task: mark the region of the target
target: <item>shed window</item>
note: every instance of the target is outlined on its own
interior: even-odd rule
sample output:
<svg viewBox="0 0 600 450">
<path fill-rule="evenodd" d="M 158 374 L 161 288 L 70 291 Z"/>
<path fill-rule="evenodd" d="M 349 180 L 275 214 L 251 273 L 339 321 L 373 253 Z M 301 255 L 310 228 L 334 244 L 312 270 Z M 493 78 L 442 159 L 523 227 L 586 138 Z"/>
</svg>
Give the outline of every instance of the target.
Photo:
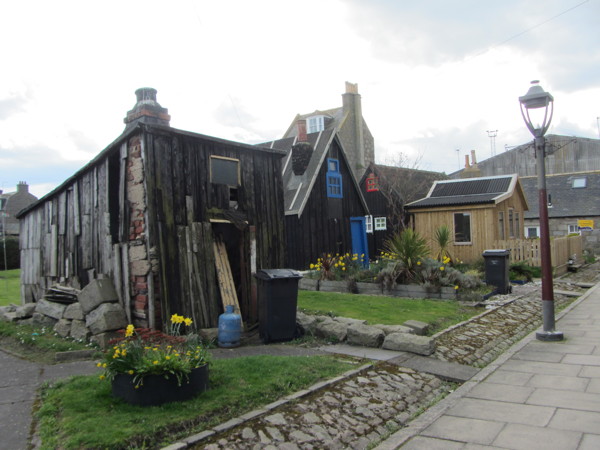
<svg viewBox="0 0 600 450">
<path fill-rule="evenodd" d="M 331 198 L 343 198 L 342 183 L 342 177 L 339 170 L 339 160 L 330 158 L 327 161 L 327 166 L 328 170 L 326 175 L 327 183 L 327 196 Z"/>
<path fill-rule="evenodd" d="M 498 214 L 498 235 L 500 240 L 504 240 L 505 238 L 505 234 L 504 215 L 504 211 L 499 211 Z"/>
<path fill-rule="evenodd" d="M 237 159 L 215 156 L 211 156 L 210 163 L 211 163 L 210 172 L 210 178 L 212 183 L 221 184 L 225 184 L 232 187 L 236 187 L 240 185 L 239 164 L 239 160 Z"/>
<path fill-rule="evenodd" d="M 371 174 L 366 180 L 366 191 L 368 192 L 372 192 L 379 191 L 379 178 Z"/>
<path fill-rule="evenodd" d="M 454 239 L 455 243 L 471 243 L 471 217 L 470 213 L 454 213 Z"/>
<path fill-rule="evenodd" d="M 515 237 L 516 239 L 520 239 L 520 213 L 515 211 L 514 213 L 515 219 Z"/>
<path fill-rule="evenodd" d="M 366 233 L 373 233 L 373 216 L 369 215 L 365 216 Z"/>
<path fill-rule="evenodd" d="M 508 229 L 509 233 L 508 233 L 510 238 L 514 238 L 515 237 L 514 226 L 514 212 L 512 208 L 509 208 L 508 213 Z"/>
<path fill-rule="evenodd" d="M 377 217 L 373 220 L 375 221 L 374 224 L 375 230 L 386 230 L 387 228 L 387 224 L 386 217 Z"/>
<path fill-rule="evenodd" d="M 307 119 L 307 125 L 308 133 L 313 133 L 318 132 L 324 130 L 325 126 L 325 122 L 324 117 L 323 115 L 317 115 L 319 116 L 315 116 L 309 117 Z"/>
<path fill-rule="evenodd" d="M 572 181 L 572 188 L 585 188 L 586 186 L 586 178 L 584 177 L 580 177 L 582 178 L 574 178 Z"/>
</svg>

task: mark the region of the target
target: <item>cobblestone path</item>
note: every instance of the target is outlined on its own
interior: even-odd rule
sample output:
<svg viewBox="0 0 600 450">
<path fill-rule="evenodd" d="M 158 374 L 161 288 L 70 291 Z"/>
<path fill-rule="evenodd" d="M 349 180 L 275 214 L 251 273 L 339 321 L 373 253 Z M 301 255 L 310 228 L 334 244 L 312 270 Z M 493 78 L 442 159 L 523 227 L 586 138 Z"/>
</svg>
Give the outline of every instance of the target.
<svg viewBox="0 0 600 450">
<path fill-rule="evenodd" d="M 426 408 L 454 388 L 453 384 L 441 380 L 434 376 L 386 363 L 379 363 L 357 374 L 268 411 L 256 412 L 253 419 L 238 425 L 234 424 L 208 436 L 193 448 L 214 450 L 231 449 L 273 450 L 278 449 L 364 449 L 402 427 L 415 413 Z M 506 349 L 541 324 L 541 298 L 539 285 L 534 284 L 516 288 L 516 294 L 494 298 L 495 307 L 466 323 L 436 335 L 437 350 L 433 356 L 441 360 L 482 367 L 488 364 Z M 555 293 L 556 309 L 574 299 Z"/>
<path fill-rule="evenodd" d="M 391 431 L 399 429 L 415 412 L 449 390 L 453 386 L 431 375 L 387 364 L 379 364 L 357 375 L 284 406 L 231 430 L 195 448 L 214 449 L 336 449 L 352 448 L 362 449 L 371 443 L 376 442 Z"/>
</svg>

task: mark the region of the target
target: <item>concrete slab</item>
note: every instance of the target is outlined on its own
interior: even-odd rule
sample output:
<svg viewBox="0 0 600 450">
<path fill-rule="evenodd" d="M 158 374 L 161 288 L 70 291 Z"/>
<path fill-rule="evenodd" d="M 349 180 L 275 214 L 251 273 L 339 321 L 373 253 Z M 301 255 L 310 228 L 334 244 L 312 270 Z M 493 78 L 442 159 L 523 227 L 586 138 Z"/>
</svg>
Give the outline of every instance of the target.
<svg viewBox="0 0 600 450">
<path fill-rule="evenodd" d="M 560 449 L 564 450 L 569 449 L 576 449 L 583 434 L 576 432 L 557 430 L 541 427 L 537 427 L 519 424 L 508 424 L 493 442 L 493 444 L 502 447 L 517 450 L 537 450 Z"/>
<path fill-rule="evenodd" d="M 519 361 L 521 360 L 510 359 L 503 364 L 503 370 L 510 370 L 535 374 L 538 373 L 542 373 L 552 375 L 572 376 L 576 376 L 581 369 L 581 366 L 575 365 L 568 365 L 557 363 L 538 362 L 530 361 Z"/>
<path fill-rule="evenodd" d="M 582 439 L 578 450 L 596 450 L 600 448 L 600 435 L 596 434 L 585 434 Z"/>
<path fill-rule="evenodd" d="M 399 352 L 375 348 L 360 347 L 343 344 L 339 344 L 335 345 L 324 346 L 317 348 L 321 351 L 329 353 L 335 353 L 373 360 L 386 361 L 403 356 L 407 356 L 410 355 L 404 352 Z"/>
<path fill-rule="evenodd" d="M 451 381 L 463 383 L 471 379 L 474 375 L 478 373 L 479 369 L 469 366 L 437 360 L 438 359 L 419 356 L 415 355 L 408 359 L 398 363 L 398 365 L 422 372 L 432 374 L 444 379 Z M 391 363 L 396 363 L 393 359 Z"/>
<path fill-rule="evenodd" d="M 562 362 L 566 364 L 578 364 L 588 366 L 600 366 L 600 356 L 596 355 L 565 355 Z"/>
<path fill-rule="evenodd" d="M 494 372 L 489 376 L 485 380 L 486 382 L 491 383 L 503 384 L 508 385 L 515 386 L 525 386 L 534 375 L 530 373 L 508 371 L 499 369 Z"/>
<path fill-rule="evenodd" d="M 563 353 L 557 353 L 545 351 L 530 351 L 524 350 L 513 356 L 513 359 L 518 360 L 531 361 L 548 362 L 552 362 L 556 363 L 560 362 L 564 355 Z"/>
<path fill-rule="evenodd" d="M 589 379 L 580 377 L 575 377 L 555 376 L 539 374 L 540 375 L 534 375 L 526 385 L 536 388 L 545 388 L 570 391 L 578 391 L 582 392 L 586 390 L 590 381 Z"/>
<path fill-rule="evenodd" d="M 593 393 L 600 394 L 600 379 L 592 379 L 589 384 L 586 390 L 588 392 Z"/>
<path fill-rule="evenodd" d="M 547 343 L 537 341 L 529 343 L 524 350 L 531 351 L 551 353 L 570 354 L 591 354 L 595 351 L 596 346 L 590 344 L 586 345 L 577 345 L 568 343 L 564 343 L 560 345 L 556 345 L 548 346 Z"/>
<path fill-rule="evenodd" d="M 469 393 L 467 397 L 485 400 L 491 400 L 515 403 L 524 403 L 534 390 L 532 387 L 514 386 L 509 386 L 500 384 L 488 383 L 481 383 L 474 387 Z"/>
<path fill-rule="evenodd" d="M 445 440 L 420 436 L 417 436 L 402 446 L 402 450 L 421 450 L 425 449 L 430 450 L 460 450 L 465 448 L 465 444 L 462 443 Z"/>
<path fill-rule="evenodd" d="M 541 405 L 562 408 L 567 408 L 584 411 L 600 411 L 600 394 L 589 393 L 585 392 L 578 392 L 550 389 L 536 389 L 527 401 L 528 405 Z"/>
<path fill-rule="evenodd" d="M 522 404 L 470 398 L 463 398 L 458 403 L 446 412 L 449 415 L 466 418 L 489 420 L 499 422 L 524 424 L 528 425 L 543 426 L 547 425 L 553 416 L 555 409 L 551 407 L 537 406 Z"/>
<path fill-rule="evenodd" d="M 465 442 L 488 445 L 493 442 L 504 427 L 504 423 L 484 420 L 447 416 L 442 416 L 436 421 L 422 432 L 421 435 L 440 439 L 448 439 L 454 441 Z"/>
<path fill-rule="evenodd" d="M 600 433 L 600 412 L 582 411 L 577 411 L 566 409 L 558 409 L 550 422 L 549 427 L 562 430 L 576 431 L 586 433 Z"/>
<path fill-rule="evenodd" d="M 579 376 L 582 377 L 596 378 L 600 378 L 600 367 L 594 366 L 583 366 L 579 372 Z"/>
</svg>

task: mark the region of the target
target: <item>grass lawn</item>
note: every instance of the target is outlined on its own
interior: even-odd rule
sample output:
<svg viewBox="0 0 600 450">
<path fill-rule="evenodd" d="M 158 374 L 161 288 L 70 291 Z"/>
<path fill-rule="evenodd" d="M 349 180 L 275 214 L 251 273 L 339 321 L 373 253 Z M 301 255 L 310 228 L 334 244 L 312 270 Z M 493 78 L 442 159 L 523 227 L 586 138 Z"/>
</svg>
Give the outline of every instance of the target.
<svg viewBox="0 0 600 450">
<path fill-rule="evenodd" d="M 307 387 L 323 379 L 331 378 L 356 367 L 357 362 L 328 356 L 294 357 L 272 356 L 256 356 L 212 361 L 210 368 L 210 389 L 189 401 L 150 407 L 131 406 L 111 396 L 110 381 L 100 381 L 97 376 L 79 376 L 42 389 L 42 405 L 38 413 L 43 449 L 116 448 L 156 448 L 165 446 L 183 437 L 199 432 Z"/>
<path fill-rule="evenodd" d="M 367 320 L 368 324 L 385 324 L 392 325 L 401 324 L 407 320 L 416 320 L 428 323 L 432 326 L 431 334 L 481 313 L 481 309 L 461 306 L 458 302 L 452 301 L 421 299 L 412 299 L 393 297 L 320 292 L 300 290 L 298 297 L 298 308 L 309 314 L 330 314 L 338 316 Z"/>
<path fill-rule="evenodd" d="M 6 306 L 12 303 L 15 304 L 20 305 L 20 269 L 12 269 L 14 270 L 0 271 L 0 306 Z"/>
<path fill-rule="evenodd" d="M 55 334 L 52 329 L 44 327 L 7 322 L 0 321 L 0 346 L 4 349 L 6 349 L 18 354 L 23 358 L 35 362 L 49 364 L 55 363 L 55 353 L 59 352 L 75 350 L 89 350 L 97 347 L 85 343 L 63 338 Z"/>
</svg>

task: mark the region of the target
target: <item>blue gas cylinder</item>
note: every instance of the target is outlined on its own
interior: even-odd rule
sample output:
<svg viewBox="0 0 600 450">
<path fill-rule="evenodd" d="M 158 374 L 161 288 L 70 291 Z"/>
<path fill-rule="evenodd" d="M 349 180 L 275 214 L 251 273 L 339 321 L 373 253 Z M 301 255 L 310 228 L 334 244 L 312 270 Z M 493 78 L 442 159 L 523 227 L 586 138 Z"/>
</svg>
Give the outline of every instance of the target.
<svg viewBox="0 0 600 450">
<path fill-rule="evenodd" d="M 241 327 L 241 315 L 234 313 L 233 305 L 226 305 L 225 313 L 220 315 L 218 321 L 218 346 L 228 348 L 236 347 L 240 345 Z"/>
</svg>

